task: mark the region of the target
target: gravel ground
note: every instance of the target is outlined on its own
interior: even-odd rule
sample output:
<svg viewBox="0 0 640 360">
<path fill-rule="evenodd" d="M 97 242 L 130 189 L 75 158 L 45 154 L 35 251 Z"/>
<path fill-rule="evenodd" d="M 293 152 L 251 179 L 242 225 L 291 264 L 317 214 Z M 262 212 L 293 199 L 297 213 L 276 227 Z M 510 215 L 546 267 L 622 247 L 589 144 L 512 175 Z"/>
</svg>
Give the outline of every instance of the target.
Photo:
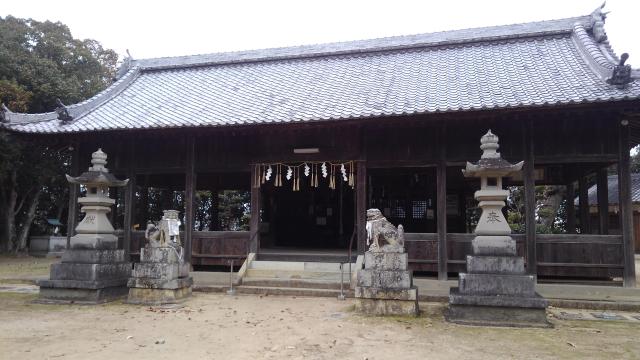
<svg viewBox="0 0 640 360">
<path fill-rule="evenodd" d="M 115 303 L 96 306 L 32 304 L 36 294 L 0 292 L 0 346 L 3 358 L 12 359 L 244 359 L 518 359 L 637 359 L 640 355 L 640 327 L 637 321 L 599 320 L 561 320 L 551 316 L 555 329 L 519 329 L 484 327 L 469 327 L 446 323 L 442 316 L 444 304 L 421 303 L 423 314 L 419 317 L 365 317 L 352 312 L 353 302 L 327 298 L 304 298 L 265 296 L 233 296 L 197 293 L 180 307 L 153 308 Z"/>
</svg>

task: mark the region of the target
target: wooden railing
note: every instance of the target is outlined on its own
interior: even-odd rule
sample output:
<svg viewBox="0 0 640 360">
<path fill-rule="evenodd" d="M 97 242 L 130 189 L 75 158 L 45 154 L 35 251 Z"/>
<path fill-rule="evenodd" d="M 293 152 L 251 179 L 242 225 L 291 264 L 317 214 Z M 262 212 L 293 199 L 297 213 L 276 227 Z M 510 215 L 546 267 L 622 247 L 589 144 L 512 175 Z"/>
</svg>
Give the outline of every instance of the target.
<svg viewBox="0 0 640 360">
<path fill-rule="evenodd" d="M 536 234 L 536 244 L 538 272 L 538 276 L 567 277 L 608 278 L 622 276 L 623 262 L 623 254 L 622 239 L 621 235 Z M 437 251 L 438 245 L 436 233 L 405 233 L 405 240 L 411 268 L 416 271 L 437 271 Z M 460 272 L 465 271 L 466 265 L 465 260 L 467 255 L 472 253 L 471 242 L 476 235 L 473 234 L 449 233 L 447 237 L 447 260 L 449 272 Z M 516 241 L 517 252 L 519 256 L 524 256 L 526 247 L 524 234 L 514 234 L 513 237 Z"/>
</svg>

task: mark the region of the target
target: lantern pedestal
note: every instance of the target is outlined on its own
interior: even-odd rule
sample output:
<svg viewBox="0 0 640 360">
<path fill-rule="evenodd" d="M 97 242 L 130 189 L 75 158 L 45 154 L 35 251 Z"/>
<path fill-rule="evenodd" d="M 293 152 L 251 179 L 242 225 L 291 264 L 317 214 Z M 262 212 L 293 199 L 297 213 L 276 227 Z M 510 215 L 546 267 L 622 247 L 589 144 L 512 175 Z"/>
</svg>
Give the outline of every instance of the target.
<svg viewBox="0 0 640 360">
<path fill-rule="evenodd" d="M 481 189 L 474 194 L 482 212 L 475 231 L 477 235 L 472 242 L 473 254 L 466 257 L 467 273 L 459 273 L 459 285 L 450 291 L 448 311 L 445 316 L 448 321 L 460 324 L 519 327 L 551 327 L 546 317 L 547 301 L 535 292 L 536 277 L 525 273 L 524 258 L 517 256 L 516 241 L 510 236 L 511 230 L 501 211 L 510 192 L 502 189 L 502 178 L 521 170 L 522 163 L 513 165 L 502 159 L 498 151 L 498 138 L 489 131 L 481 140 L 483 155 L 477 164 L 467 163 L 464 175 L 468 177 L 479 177 L 481 181 Z"/>
</svg>

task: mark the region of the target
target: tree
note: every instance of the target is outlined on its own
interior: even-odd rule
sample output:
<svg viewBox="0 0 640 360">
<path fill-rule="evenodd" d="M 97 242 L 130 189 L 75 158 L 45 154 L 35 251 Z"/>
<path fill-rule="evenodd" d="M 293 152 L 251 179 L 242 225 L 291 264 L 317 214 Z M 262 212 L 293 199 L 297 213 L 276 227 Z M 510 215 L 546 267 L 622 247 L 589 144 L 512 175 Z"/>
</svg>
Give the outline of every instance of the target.
<svg viewBox="0 0 640 360">
<path fill-rule="evenodd" d="M 97 41 L 74 39 L 68 27 L 59 22 L 40 22 L 30 19 L 21 19 L 9 16 L 0 20 L 0 101 L 14 112 L 46 112 L 55 108 L 55 99 L 59 98 L 66 104 L 76 103 L 94 95 L 112 82 L 116 69 L 117 55 L 113 50 L 105 49 Z M 68 188 L 62 176 L 68 169 L 69 155 L 66 147 L 12 133 L 2 129 L 0 135 L 0 251 L 20 251 L 26 248 L 28 235 L 36 216 L 57 216 L 62 213 Z"/>
</svg>

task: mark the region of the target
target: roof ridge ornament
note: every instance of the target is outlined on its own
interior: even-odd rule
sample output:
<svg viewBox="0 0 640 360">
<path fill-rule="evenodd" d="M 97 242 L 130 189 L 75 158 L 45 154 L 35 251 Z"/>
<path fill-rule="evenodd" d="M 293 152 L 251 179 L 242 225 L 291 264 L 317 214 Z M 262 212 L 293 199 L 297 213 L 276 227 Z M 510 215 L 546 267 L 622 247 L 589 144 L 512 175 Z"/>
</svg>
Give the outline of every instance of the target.
<svg viewBox="0 0 640 360">
<path fill-rule="evenodd" d="M 117 70 L 115 78 L 115 80 L 117 80 L 123 77 L 131 68 L 134 60 L 128 49 L 126 49 L 126 53 L 127 55 L 123 60 L 122 64 L 120 66 Z"/>
<path fill-rule="evenodd" d="M 73 118 L 69 113 L 68 109 L 67 108 L 58 97 L 56 100 L 56 104 L 57 106 L 55 110 L 56 111 L 58 120 L 61 120 L 63 124 L 70 122 Z"/>
<path fill-rule="evenodd" d="M 596 42 L 600 43 L 607 40 L 607 36 L 604 30 L 604 26 L 606 17 L 609 12 L 604 12 L 603 9 L 606 4 L 606 0 L 602 5 L 594 10 L 590 15 L 590 25 L 593 36 Z"/>
<path fill-rule="evenodd" d="M 625 63 L 629 56 L 628 53 L 623 53 L 620 58 L 619 64 L 613 67 L 611 78 L 606 80 L 608 84 L 616 86 L 619 89 L 625 89 L 626 85 L 632 82 L 631 74 L 632 70 L 630 65 Z"/>
</svg>

